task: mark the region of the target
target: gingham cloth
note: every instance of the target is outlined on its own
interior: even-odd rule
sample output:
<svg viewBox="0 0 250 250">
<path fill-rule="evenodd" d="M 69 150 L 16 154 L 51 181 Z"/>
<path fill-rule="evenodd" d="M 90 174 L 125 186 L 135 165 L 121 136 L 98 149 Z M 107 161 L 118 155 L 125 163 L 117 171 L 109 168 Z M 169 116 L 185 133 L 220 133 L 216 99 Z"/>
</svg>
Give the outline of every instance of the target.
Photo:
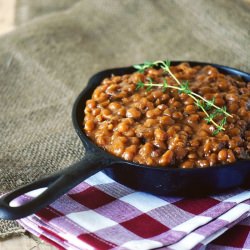
<svg viewBox="0 0 250 250">
<path fill-rule="evenodd" d="M 77 186 L 50 205 L 37 213 L 18 221 L 24 228 L 60 249 L 65 249 L 132 250 L 161 249 L 201 249 L 206 247 L 210 250 L 219 249 L 250 249 L 250 239 L 249 235 L 250 221 L 248 217 L 250 209 L 250 191 L 239 189 L 226 194 L 196 199 L 177 197 L 161 197 L 133 190 L 118 183 L 111 179 L 103 173 L 99 172 Z M 35 196 L 43 190 L 37 190 L 15 199 L 15 205 L 23 203 Z"/>
</svg>

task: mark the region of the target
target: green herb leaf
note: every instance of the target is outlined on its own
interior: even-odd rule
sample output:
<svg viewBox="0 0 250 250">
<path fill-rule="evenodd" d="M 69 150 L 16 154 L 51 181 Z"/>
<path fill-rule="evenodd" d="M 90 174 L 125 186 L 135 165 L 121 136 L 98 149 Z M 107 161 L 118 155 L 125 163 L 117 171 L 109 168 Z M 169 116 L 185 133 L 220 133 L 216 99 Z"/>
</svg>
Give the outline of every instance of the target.
<svg viewBox="0 0 250 250">
<path fill-rule="evenodd" d="M 206 124 L 208 124 L 212 122 L 213 118 L 210 116 L 203 119 L 208 123 Z"/>
<path fill-rule="evenodd" d="M 218 134 L 221 130 L 217 128 L 217 129 L 214 130 L 212 134 L 214 136 Z"/>
<path fill-rule="evenodd" d="M 195 104 L 198 108 L 202 109 L 203 105 L 201 101 L 202 100 L 197 100 L 195 103 Z"/>
<path fill-rule="evenodd" d="M 152 88 L 152 86 L 147 86 L 146 91 L 149 92 Z"/>
<path fill-rule="evenodd" d="M 165 66 L 169 68 L 171 63 L 169 60 L 165 60 L 167 61 L 164 61 Z"/>
<path fill-rule="evenodd" d="M 139 81 L 136 85 L 136 90 L 140 90 L 139 89 L 144 87 L 144 83 L 140 81 L 140 83 Z"/>
<path fill-rule="evenodd" d="M 183 93 L 187 94 L 191 94 L 192 92 L 189 87 L 189 83 L 190 82 L 186 81 L 182 83 L 180 87 L 181 88 L 180 92 Z"/>
<path fill-rule="evenodd" d="M 153 81 L 151 78 L 147 78 L 148 82 L 149 81 L 148 85 L 149 84 L 146 90 L 146 91 L 150 91 L 151 90 L 153 86 L 152 87 Z"/>
<path fill-rule="evenodd" d="M 219 111 L 222 113 L 220 114 L 224 114 L 228 111 L 227 110 L 226 106 L 223 106 Z"/>
<path fill-rule="evenodd" d="M 225 117 L 221 120 L 220 125 L 220 126 L 224 127 L 226 125 L 227 121 L 227 117 Z"/>
<path fill-rule="evenodd" d="M 215 99 L 213 96 L 212 100 L 207 100 L 207 102 L 205 104 L 205 110 L 210 110 L 212 107 L 215 101 Z"/>
<path fill-rule="evenodd" d="M 138 65 L 133 65 L 134 68 L 140 70 L 142 69 L 142 65 L 140 64 L 136 64 Z"/>
<path fill-rule="evenodd" d="M 144 66 L 150 67 L 154 65 L 154 62 L 150 61 L 145 61 L 144 64 Z"/>
<path fill-rule="evenodd" d="M 166 78 L 164 78 L 163 83 L 162 91 L 165 92 L 168 87 L 168 84 Z"/>
</svg>

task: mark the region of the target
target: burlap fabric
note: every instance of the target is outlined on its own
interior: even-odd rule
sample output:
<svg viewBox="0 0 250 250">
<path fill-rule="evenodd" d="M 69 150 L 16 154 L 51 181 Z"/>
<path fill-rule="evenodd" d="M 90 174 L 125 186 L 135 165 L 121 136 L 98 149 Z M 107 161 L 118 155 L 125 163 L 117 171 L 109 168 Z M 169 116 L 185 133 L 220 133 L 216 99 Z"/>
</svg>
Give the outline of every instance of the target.
<svg viewBox="0 0 250 250">
<path fill-rule="evenodd" d="M 74 131 L 71 122 L 71 113 L 72 105 L 77 95 L 84 87 L 89 77 L 97 71 L 112 67 L 119 67 L 154 59 L 193 60 L 212 62 L 231 66 L 250 72 L 250 14 L 250 1 L 220 0 L 192 0 L 157 0 L 153 1 L 137 0 L 118 1 L 114 0 L 73 1 L 74 5 L 67 9 L 68 5 L 62 11 L 52 12 L 46 16 L 44 9 L 39 12 L 41 16 L 30 21 L 19 19 L 22 24 L 16 31 L 0 38 L 0 104 L 1 110 L 0 177 L 0 192 L 6 192 L 63 168 L 80 159 L 84 153 L 81 143 Z M 0 237 L 20 232 L 20 228 L 14 223 L 6 221 L 0 221 Z M 30 18 L 35 17 L 31 13 Z"/>
</svg>

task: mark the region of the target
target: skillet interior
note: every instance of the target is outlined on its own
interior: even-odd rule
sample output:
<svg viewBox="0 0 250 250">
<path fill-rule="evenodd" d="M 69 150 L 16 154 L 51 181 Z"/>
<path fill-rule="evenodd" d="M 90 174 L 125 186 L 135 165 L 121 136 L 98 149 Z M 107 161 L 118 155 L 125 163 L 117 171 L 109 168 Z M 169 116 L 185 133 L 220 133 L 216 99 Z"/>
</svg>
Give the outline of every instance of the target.
<svg viewBox="0 0 250 250">
<path fill-rule="evenodd" d="M 113 164 L 111 167 L 104 170 L 106 174 L 118 182 L 135 189 L 160 195 L 183 195 L 194 196 L 222 192 L 237 187 L 245 185 L 249 186 L 250 168 L 250 160 L 238 160 L 236 163 L 216 166 L 203 169 L 199 168 L 189 169 L 150 167 L 119 159 L 119 166 Z M 119 68 L 107 70 L 97 73 L 90 79 L 86 88 L 81 93 L 77 99 L 73 108 L 72 117 L 75 129 L 87 150 L 93 148 L 100 152 L 107 154 L 116 159 L 119 158 L 113 156 L 96 146 L 84 133 L 82 123 L 83 123 L 85 103 L 91 96 L 94 90 L 101 82 L 104 78 L 108 77 L 112 74 L 117 75 L 121 75 L 131 73 L 136 70 L 132 67 L 125 68 Z M 191 66 L 200 65 L 211 65 L 217 68 L 220 72 L 232 75 L 241 76 L 243 80 L 250 81 L 250 74 L 228 67 L 215 64 L 200 62 L 189 62 Z M 176 65 L 180 63 L 180 61 L 176 61 L 171 64 Z"/>
</svg>

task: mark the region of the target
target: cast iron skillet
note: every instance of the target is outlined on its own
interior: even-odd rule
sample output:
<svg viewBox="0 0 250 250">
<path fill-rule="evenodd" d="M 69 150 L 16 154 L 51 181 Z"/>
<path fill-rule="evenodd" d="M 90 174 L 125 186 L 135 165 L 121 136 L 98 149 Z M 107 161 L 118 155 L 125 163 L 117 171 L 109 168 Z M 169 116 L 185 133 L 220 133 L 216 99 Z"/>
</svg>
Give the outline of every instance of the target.
<svg viewBox="0 0 250 250">
<path fill-rule="evenodd" d="M 86 100 L 90 98 L 95 88 L 101 83 L 102 79 L 108 77 L 112 74 L 117 75 L 121 75 L 134 72 L 134 68 L 128 67 L 105 70 L 96 74 L 90 79 L 88 85 L 80 94 L 75 102 L 72 113 L 73 124 L 76 131 L 83 143 L 85 149 L 85 153 L 81 161 L 74 164 L 68 168 L 55 174 L 34 182 L 18 189 L 6 195 L 0 199 L 0 218 L 13 220 L 28 216 L 36 212 L 54 201 L 75 186 L 90 176 L 102 170 L 114 180 L 134 189 L 143 191 L 159 195 L 181 195 L 190 196 L 203 195 L 221 192 L 237 187 L 245 185 L 250 178 L 250 160 L 240 160 L 235 163 L 201 169 L 181 169 L 150 167 L 123 160 L 108 153 L 94 144 L 85 134 L 82 128 L 85 104 Z M 48 187 L 43 193 L 29 202 L 18 207 L 12 207 L 8 204 L 17 197 L 28 192 L 43 187 Z M 246 81 L 250 81 L 250 74 L 228 67 L 214 64 L 210 64 L 223 73 L 240 76 Z M 209 63 L 193 62 L 189 62 L 191 66 L 200 65 L 206 65 Z M 180 64 L 180 61 L 174 61 L 172 65 Z"/>
</svg>

